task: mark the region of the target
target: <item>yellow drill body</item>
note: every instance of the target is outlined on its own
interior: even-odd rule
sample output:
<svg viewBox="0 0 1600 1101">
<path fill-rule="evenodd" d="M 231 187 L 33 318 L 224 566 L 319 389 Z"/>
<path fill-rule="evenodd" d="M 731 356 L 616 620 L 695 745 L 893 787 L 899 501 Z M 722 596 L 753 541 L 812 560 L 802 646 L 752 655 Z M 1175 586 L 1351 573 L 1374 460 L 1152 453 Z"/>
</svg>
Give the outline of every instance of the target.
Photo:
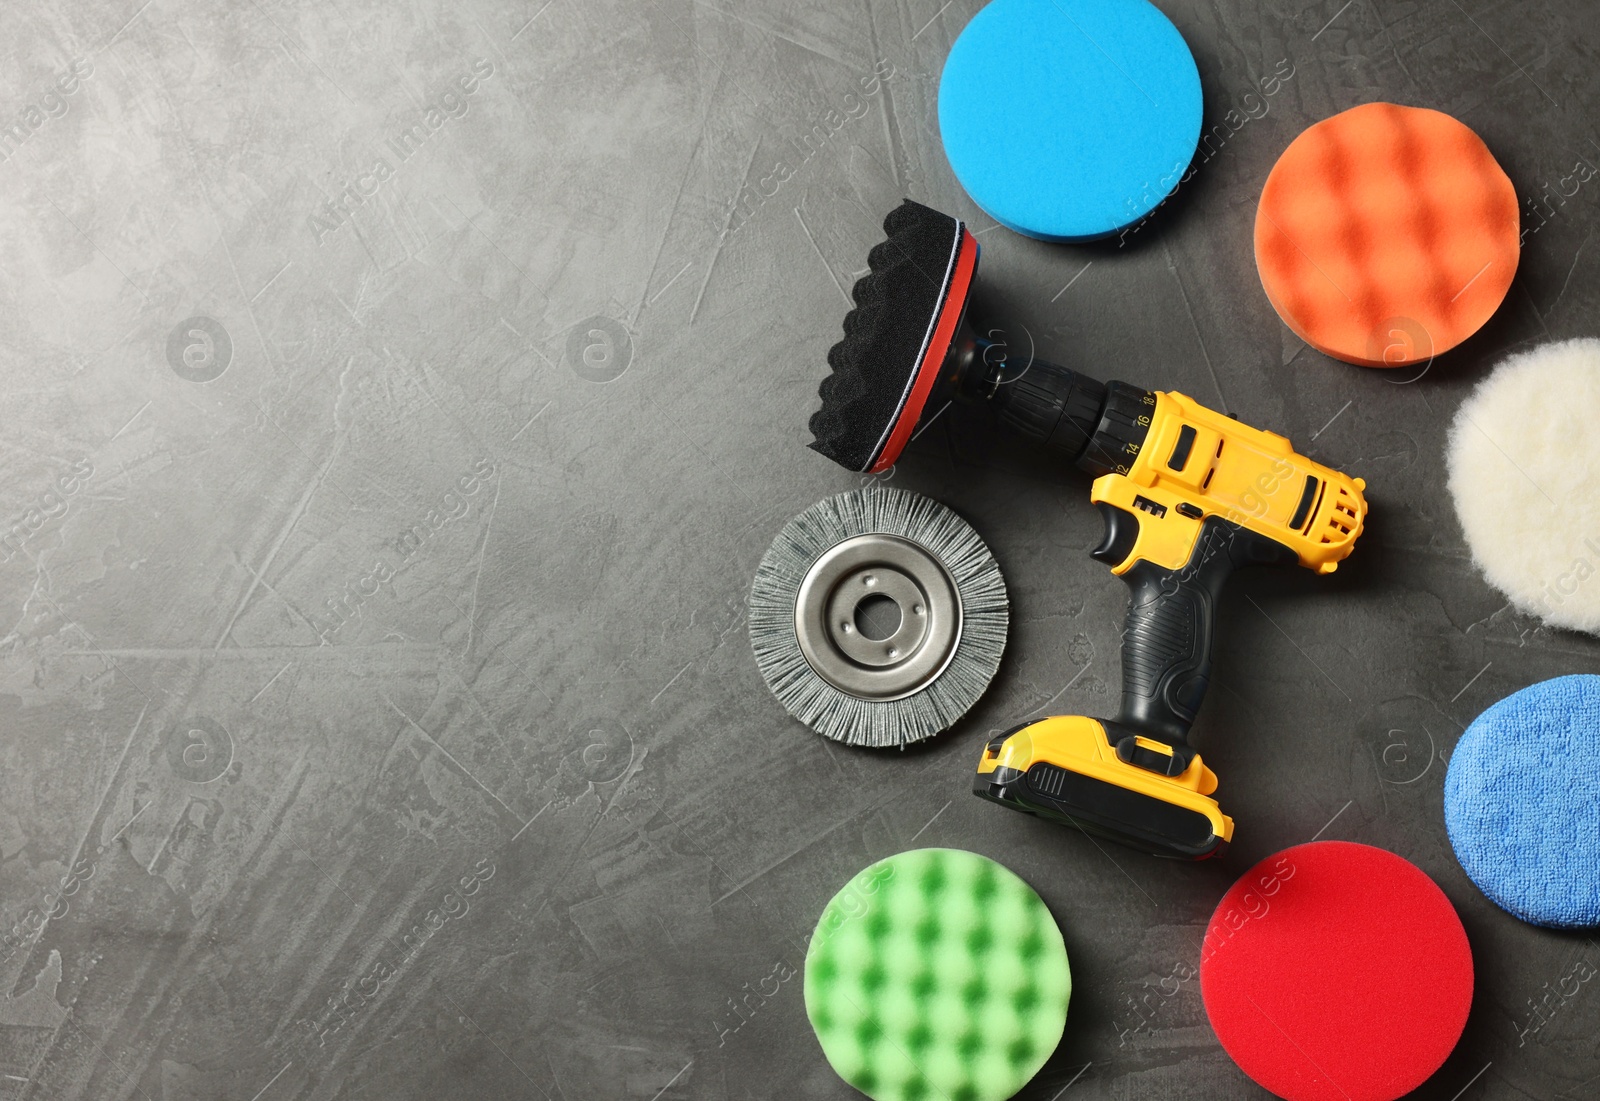
<svg viewBox="0 0 1600 1101">
<path fill-rule="evenodd" d="M 1120 575 L 1136 561 L 1145 560 L 1178 570 L 1191 558 L 1204 517 L 1217 515 L 1291 548 L 1303 566 L 1327 575 L 1351 552 L 1365 520 L 1364 483 L 1297 454 L 1287 439 L 1220 414 L 1177 392 L 1154 393 L 1147 440 L 1130 456 L 1126 471 L 1104 475 L 1093 483 L 1090 500 L 1141 511 L 1138 540 L 1127 560 L 1111 568 Z M 1135 502 L 1149 501 L 1157 508 Z"/>
<path fill-rule="evenodd" d="M 1054 817 L 1156 853 L 1196 859 L 1220 854 L 1232 839 L 1233 823 L 1212 797 L 1217 777 L 1184 742 L 1185 720 L 1176 736 L 1153 731 L 1128 718 L 1128 682 L 1158 684 L 1181 717 L 1192 717 L 1209 677 L 1209 655 L 1187 681 L 1160 683 L 1166 650 L 1182 655 L 1209 643 L 1211 604 L 1233 566 L 1251 564 L 1299 565 L 1321 574 L 1332 573 L 1352 549 L 1366 518 L 1365 484 L 1296 453 L 1288 440 L 1214 412 L 1180 393 L 1146 393 L 1134 423 L 1147 430 L 1141 442 L 1130 442 L 1092 486 L 1091 497 L 1107 520 L 1106 539 L 1093 554 L 1135 587 L 1128 636 L 1124 642 L 1124 719 L 1117 722 L 1068 715 L 1027 723 L 990 741 L 978 765 L 975 792 L 1031 813 Z"/>
</svg>

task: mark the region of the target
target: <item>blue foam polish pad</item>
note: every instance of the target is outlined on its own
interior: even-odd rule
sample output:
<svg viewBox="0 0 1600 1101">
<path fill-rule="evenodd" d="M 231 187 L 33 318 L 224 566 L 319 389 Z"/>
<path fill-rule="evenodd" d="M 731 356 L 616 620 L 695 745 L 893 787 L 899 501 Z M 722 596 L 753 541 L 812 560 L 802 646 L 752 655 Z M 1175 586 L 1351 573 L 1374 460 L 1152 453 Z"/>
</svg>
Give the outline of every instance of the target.
<svg viewBox="0 0 1600 1101">
<path fill-rule="evenodd" d="M 1198 69 L 1187 45 L 1168 17 L 1145 0 L 993 0 L 972 19 L 951 48 L 941 79 L 938 110 L 942 139 L 953 171 L 973 200 L 995 220 L 1019 233 L 1051 241 L 1085 241 L 1117 234 L 1150 213 L 1176 187 L 1195 155 L 1202 123 L 1202 97 Z"/>
<path fill-rule="evenodd" d="M 1451 755 L 1445 786 L 1445 821 L 1454 850 L 1467 875 L 1497 905 L 1532 924 L 1561 928 L 1600 926 L 1600 755 L 1600 675 L 1561 676 L 1523 689 L 1488 708 L 1470 726 Z"/>
</svg>

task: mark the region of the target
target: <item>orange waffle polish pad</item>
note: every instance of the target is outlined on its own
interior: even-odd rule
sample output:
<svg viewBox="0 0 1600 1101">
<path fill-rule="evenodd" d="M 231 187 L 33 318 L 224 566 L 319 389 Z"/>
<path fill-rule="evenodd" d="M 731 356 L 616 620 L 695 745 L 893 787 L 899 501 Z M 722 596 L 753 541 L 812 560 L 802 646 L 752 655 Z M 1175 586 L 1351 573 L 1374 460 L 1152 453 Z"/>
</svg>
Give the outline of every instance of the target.
<svg viewBox="0 0 1600 1101">
<path fill-rule="evenodd" d="M 1351 109 L 1311 126 L 1290 144 L 1268 177 L 1259 203 L 1254 237 L 1257 266 L 1267 296 L 1285 323 L 1308 344 L 1329 356 L 1360 365 L 1391 368 L 1424 362 L 1460 344 L 1488 322 L 1510 287 L 1520 256 L 1519 203 L 1514 187 L 1483 141 L 1469 128 L 1448 115 L 1427 109 L 1376 102 Z"/>
</svg>

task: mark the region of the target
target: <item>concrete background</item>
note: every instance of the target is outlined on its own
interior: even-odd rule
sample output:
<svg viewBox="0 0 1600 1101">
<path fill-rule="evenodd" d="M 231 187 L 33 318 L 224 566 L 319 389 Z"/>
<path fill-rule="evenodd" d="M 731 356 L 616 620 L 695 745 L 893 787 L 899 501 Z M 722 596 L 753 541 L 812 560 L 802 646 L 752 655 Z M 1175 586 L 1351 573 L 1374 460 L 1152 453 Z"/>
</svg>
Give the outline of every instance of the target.
<svg viewBox="0 0 1600 1101">
<path fill-rule="evenodd" d="M 934 102 L 942 59 L 978 0 L 787 4 L 772 0 L 245 0 L 19 0 L 1 12 L 0 124 L 21 126 L 0 169 L 0 497 L 8 539 L 0 565 L 0 1098 L 286 1101 L 290 1098 L 848 1098 L 808 1031 L 796 969 L 822 904 L 869 861 L 917 844 L 963 846 L 998 858 L 1038 888 L 1064 928 L 1076 979 L 1066 1039 L 1023 1098 L 1263 1098 L 1216 1045 L 1194 983 L 1150 997 L 1185 962 L 1227 884 L 1259 857 L 1317 836 L 1386 845 L 1430 871 L 1459 909 L 1476 951 L 1479 990 L 1465 1038 L 1420 1099 L 1600 1096 L 1599 991 L 1531 1012 L 1594 942 L 1528 928 L 1488 904 L 1454 864 L 1440 814 L 1447 751 L 1483 706 L 1542 677 L 1594 669 L 1600 646 L 1520 617 L 1475 574 L 1445 493 L 1441 449 L 1453 409 L 1498 356 L 1540 339 L 1591 334 L 1600 292 L 1598 185 L 1559 197 L 1579 158 L 1597 163 L 1599 11 L 1587 0 L 1161 0 L 1196 52 L 1212 124 L 1249 117 L 1127 247 L 1045 246 L 996 229 L 958 190 L 939 148 Z M 765 690 L 745 640 L 744 601 L 757 560 L 788 516 L 860 481 L 803 448 L 825 357 L 881 217 L 904 194 L 964 216 L 981 232 L 990 315 L 1052 357 L 1102 376 L 1188 392 L 1369 481 L 1373 515 L 1355 556 L 1337 575 L 1241 575 L 1225 603 L 1215 683 L 1196 733 L 1240 832 L 1226 861 L 1184 867 L 1107 849 L 966 794 L 986 732 L 1047 712 L 1110 713 L 1125 591 L 1086 552 L 1100 536 L 1084 479 L 1009 448 L 953 416 L 920 438 L 891 481 L 941 498 L 976 524 L 1007 573 L 1015 626 L 1001 674 L 969 719 L 921 753 L 847 752 L 790 721 Z M 1532 206 L 1521 272 L 1486 331 L 1412 382 L 1327 361 L 1288 334 L 1258 288 L 1250 246 L 1255 197 L 1276 155 L 1313 120 L 1378 98 L 1444 109 L 1479 131 Z M 1295 74 L 1270 101 L 1244 99 L 1285 60 Z"/>
</svg>

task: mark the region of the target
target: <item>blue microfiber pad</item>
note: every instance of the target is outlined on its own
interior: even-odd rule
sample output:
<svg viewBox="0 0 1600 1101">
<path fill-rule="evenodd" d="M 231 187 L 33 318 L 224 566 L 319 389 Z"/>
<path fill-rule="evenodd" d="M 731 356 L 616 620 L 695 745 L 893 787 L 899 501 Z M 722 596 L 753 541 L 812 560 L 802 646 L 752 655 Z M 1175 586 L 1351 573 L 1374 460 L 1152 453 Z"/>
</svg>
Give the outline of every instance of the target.
<svg viewBox="0 0 1600 1101">
<path fill-rule="evenodd" d="M 948 159 L 962 186 L 985 212 L 1014 231 L 1044 240 L 1083 241 L 1113 235 L 1142 219 L 1176 187 L 1196 153 L 1202 119 L 1202 93 L 1197 66 L 1183 38 L 1166 16 L 1145 0 L 995 0 L 977 13 L 954 43 L 944 67 L 939 94 L 940 129 Z"/>
<path fill-rule="evenodd" d="M 1448 832 L 1458 859 L 1473 882 L 1497 905 L 1535 925 L 1563 928 L 1600 926 L 1600 769 L 1600 675 L 1569 675 L 1532 685 L 1492 705 L 1471 724 L 1451 756 L 1445 786 L 1445 815 Z"/>
</svg>

